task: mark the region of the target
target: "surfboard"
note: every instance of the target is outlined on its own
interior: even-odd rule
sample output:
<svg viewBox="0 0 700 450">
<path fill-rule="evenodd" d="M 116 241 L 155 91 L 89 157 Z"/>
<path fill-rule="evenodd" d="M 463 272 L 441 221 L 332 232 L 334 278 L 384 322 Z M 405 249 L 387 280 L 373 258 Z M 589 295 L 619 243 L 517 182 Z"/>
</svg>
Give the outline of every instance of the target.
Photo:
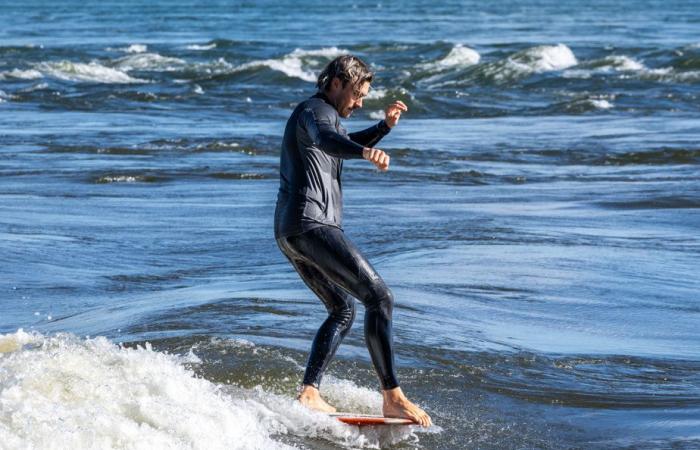
<svg viewBox="0 0 700 450">
<path fill-rule="evenodd" d="M 410 419 L 394 418 L 386 417 L 379 415 L 359 414 L 348 412 L 338 412 L 334 413 L 330 413 L 330 416 L 334 417 L 342 422 L 352 425 L 364 426 L 369 425 L 415 425 L 416 423 Z"/>
</svg>

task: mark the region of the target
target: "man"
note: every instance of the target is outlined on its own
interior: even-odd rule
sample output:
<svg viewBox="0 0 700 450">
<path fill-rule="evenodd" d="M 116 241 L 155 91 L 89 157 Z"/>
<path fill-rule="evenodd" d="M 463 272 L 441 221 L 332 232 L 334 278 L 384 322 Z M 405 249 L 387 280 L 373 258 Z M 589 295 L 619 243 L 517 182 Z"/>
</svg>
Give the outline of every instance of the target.
<svg viewBox="0 0 700 450">
<path fill-rule="evenodd" d="M 275 237 L 281 250 L 307 285 L 324 303 L 329 315 L 318 331 L 313 342 L 299 398 L 300 402 L 310 408 L 326 412 L 335 412 L 335 408 L 326 403 L 320 396 L 319 387 L 322 375 L 351 326 L 355 316 L 354 296 L 365 305 L 365 339 L 373 364 L 381 382 L 383 398 L 383 414 L 388 417 L 410 418 L 424 426 L 431 426 L 431 419 L 423 410 L 408 400 L 401 390 L 395 373 L 392 343 L 392 321 L 393 295 L 382 279 L 342 230 L 342 202 L 341 173 L 344 159 L 366 159 L 383 171 L 389 170 L 389 154 L 374 147 L 397 123 L 407 106 L 398 100 L 385 109 L 386 119 L 365 130 L 348 134 L 340 122 L 340 117 L 348 118 L 354 110 L 362 107 L 363 99 L 368 93 L 373 76 L 367 65 L 357 57 L 345 54 L 330 62 L 319 75 L 316 94 L 296 107 L 286 125 L 282 146 L 280 170 L 281 179 L 275 215 Z"/>
</svg>

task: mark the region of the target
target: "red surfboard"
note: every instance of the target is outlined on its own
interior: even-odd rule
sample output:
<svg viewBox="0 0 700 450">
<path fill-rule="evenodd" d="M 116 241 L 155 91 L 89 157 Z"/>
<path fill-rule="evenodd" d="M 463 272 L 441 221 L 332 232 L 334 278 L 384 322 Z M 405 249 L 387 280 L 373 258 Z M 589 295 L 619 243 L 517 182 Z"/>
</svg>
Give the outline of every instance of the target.
<svg viewBox="0 0 700 450">
<path fill-rule="evenodd" d="M 329 415 L 347 424 L 360 426 L 373 425 L 415 425 L 417 423 L 410 419 L 396 418 L 385 417 L 380 415 L 360 414 L 345 412 L 330 413 Z"/>
</svg>

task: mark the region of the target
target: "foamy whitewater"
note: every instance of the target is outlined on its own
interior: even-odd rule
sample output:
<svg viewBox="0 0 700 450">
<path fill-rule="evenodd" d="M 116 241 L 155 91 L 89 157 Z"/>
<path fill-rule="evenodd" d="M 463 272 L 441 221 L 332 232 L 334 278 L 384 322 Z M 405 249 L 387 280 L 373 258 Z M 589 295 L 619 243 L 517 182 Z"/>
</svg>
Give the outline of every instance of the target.
<svg viewBox="0 0 700 450">
<path fill-rule="evenodd" d="M 132 77 L 123 71 L 109 67 L 104 66 L 99 63 L 94 61 L 89 63 L 76 63 L 68 61 L 58 61 L 60 62 L 40 63 L 37 67 L 38 71 L 59 79 L 67 81 L 89 82 L 114 84 L 131 83 L 144 83 L 149 81 Z"/>
<path fill-rule="evenodd" d="M 536 46 L 516 53 L 501 61 L 485 65 L 482 70 L 483 74 L 497 82 L 502 83 L 525 77 L 534 73 L 539 73 L 551 71 L 559 71 L 576 65 L 578 62 L 570 48 L 563 44 L 559 44 L 555 46 Z"/>
<path fill-rule="evenodd" d="M 378 448 L 417 438 L 409 428 L 395 427 L 360 433 L 356 427 L 346 425 L 321 413 L 312 412 L 289 398 L 265 392 L 262 388 L 247 389 L 217 385 L 197 376 L 187 367 L 201 362 L 194 352 L 181 356 L 155 352 L 149 344 L 133 348 L 119 346 L 102 337 L 82 339 L 69 334 L 59 334 L 51 337 L 20 330 L 0 337 L 0 449 L 42 448 L 99 449 L 281 449 L 296 448 L 275 438 L 287 435 L 321 438 L 355 448 Z M 382 403 L 378 393 L 359 388 L 349 381 L 330 379 L 329 399 L 343 408 L 376 413 Z"/>
<path fill-rule="evenodd" d="M 315 83 L 318 74 L 313 71 L 305 69 L 304 65 L 309 64 L 313 67 L 320 68 L 320 61 L 316 57 L 333 58 L 348 53 L 347 50 L 342 50 L 334 47 L 312 50 L 307 50 L 297 49 L 279 59 L 270 59 L 253 61 L 242 64 L 233 70 L 237 71 L 241 71 L 259 67 L 266 67 L 283 73 L 289 77 L 299 78 L 304 81 Z"/>
</svg>

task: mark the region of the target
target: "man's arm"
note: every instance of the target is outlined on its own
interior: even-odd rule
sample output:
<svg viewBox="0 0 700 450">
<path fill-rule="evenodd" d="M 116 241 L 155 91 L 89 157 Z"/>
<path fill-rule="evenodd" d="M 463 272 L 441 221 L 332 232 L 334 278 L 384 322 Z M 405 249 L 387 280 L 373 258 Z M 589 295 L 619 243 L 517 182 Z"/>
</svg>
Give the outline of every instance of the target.
<svg viewBox="0 0 700 450">
<path fill-rule="evenodd" d="M 300 118 L 301 125 L 306 131 L 313 144 L 324 152 L 332 156 L 347 159 L 363 159 L 363 154 L 364 146 L 338 133 L 335 127 L 335 117 L 313 109 L 307 108 L 301 113 Z"/>
<path fill-rule="evenodd" d="M 350 133 L 348 136 L 351 140 L 361 145 L 368 147 L 373 147 L 385 136 L 390 132 L 390 128 L 384 120 L 383 120 L 373 126 L 361 131 Z"/>
<path fill-rule="evenodd" d="M 398 100 L 388 106 L 385 111 L 386 119 L 371 127 L 361 131 L 349 134 L 350 139 L 360 144 L 368 147 L 372 147 L 378 143 L 383 137 L 387 135 L 390 131 L 398 122 L 402 112 L 406 112 L 408 108 L 402 101 Z"/>
</svg>

